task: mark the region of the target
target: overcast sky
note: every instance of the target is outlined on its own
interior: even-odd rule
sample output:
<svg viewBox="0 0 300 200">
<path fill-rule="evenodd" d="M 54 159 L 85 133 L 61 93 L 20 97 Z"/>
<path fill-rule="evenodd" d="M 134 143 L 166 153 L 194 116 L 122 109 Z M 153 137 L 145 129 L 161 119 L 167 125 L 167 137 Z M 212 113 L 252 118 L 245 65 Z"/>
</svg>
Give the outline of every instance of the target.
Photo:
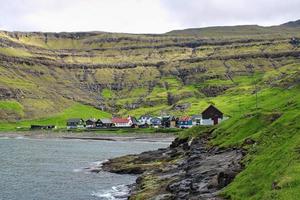
<svg viewBox="0 0 300 200">
<path fill-rule="evenodd" d="M 280 24 L 288 21 L 300 19 L 300 0 L 0 0 L 0 30 L 19 31 L 48 31 L 52 32 L 73 31 L 101 31 L 118 32 L 141 33 L 161 33 L 176 29 L 196 27 L 235 25 L 247 24 L 272 25 Z"/>
</svg>

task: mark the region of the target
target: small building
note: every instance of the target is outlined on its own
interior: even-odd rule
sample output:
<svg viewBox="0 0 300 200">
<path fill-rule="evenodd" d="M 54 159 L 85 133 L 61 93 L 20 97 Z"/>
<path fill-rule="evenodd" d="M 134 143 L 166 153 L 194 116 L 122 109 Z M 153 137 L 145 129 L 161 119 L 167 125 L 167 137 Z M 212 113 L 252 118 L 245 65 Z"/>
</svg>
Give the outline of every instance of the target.
<svg viewBox="0 0 300 200">
<path fill-rule="evenodd" d="M 197 126 L 201 125 L 202 117 L 202 115 L 194 115 L 191 117 L 193 126 Z"/>
<path fill-rule="evenodd" d="M 215 106 L 211 105 L 209 107 L 205 109 L 202 113 L 202 118 L 201 125 L 214 125 L 218 124 L 222 121 L 226 119 L 227 118 L 223 118 L 223 113 L 218 109 Z"/>
<path fill-rule="evenodd" d="M 187 116 L 179 118 L 178 125 L 179 128 L 191 128 L 193 125 L 191 117 Z"/>
<path fill-rule="evenodd" d="M 157 128 L 161 127 L 162 123 L 162 120 L 161 119 L 157 117 L 153 117 L 151 120 L 152 127 Z"/>
<path fill-rule="evenodd" d="M 143 115 L 139 118 L 138 122 L 140 127 L 141 126 L 148 126 L 152 125 L 151 118 L 152 120 L 152 117 L 148 115 Z"/>
<path fill-rule="evenodd" d="M 98 119 L 96 123 L 96 128 L 111 128 L 113 125 L 113 123 L 111 119 L 105 118 L 103 119 Z"/>
<path fill-rule="evenodd" d="M 56 125 L 31 125 L 30 129 L 33 130 L 51 130 L 57 127 L 54 126 Z"/>
<path fill-rule="evenodd" d="M 172 128 L 176 128 L 177 124 L 179 119 L 174 116 L 171 116 L 170 119 L 170 126 L 168 127 Z"/>
<path fill-rule="evenodd" d="M 86 122 L 86 128 L 96 128 L 96 124 L 97 120 L 95 118 L 91 118 L 91 119 L 86 120 L 85 124 Z"/>
<path fill-rule="evenodd" d="M 137 125 L 132 118 L 132 117 L 129 116 L 128 118 L 118 118 L 116 117 L 112 118 L 112 123 L 113 123 L 115 127 L 124 128 L 128 128 L 135 127 Z"/>
<path fill-rule="evenodd" d="M 163 116 L 161 121 L 161 125 L 166 128 L 175 128 L 176 126 L 176 124 L 178 120 L 175 116 Z"/>
<path fill-rule="evenodd" d="M 75 118 L 71 119 L 68 119 L 67 122 L 67 129 L 85 128 L 83 127 L 85 127 L 85 123 L 83 119 L 79 118 Z"/>
</svg>

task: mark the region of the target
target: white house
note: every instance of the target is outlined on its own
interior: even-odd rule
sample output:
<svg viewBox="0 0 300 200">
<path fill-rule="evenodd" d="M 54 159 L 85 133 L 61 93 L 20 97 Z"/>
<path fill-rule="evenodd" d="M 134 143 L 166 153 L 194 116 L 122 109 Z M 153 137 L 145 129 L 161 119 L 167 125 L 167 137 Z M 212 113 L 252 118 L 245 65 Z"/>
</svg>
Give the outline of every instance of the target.
<svg viewBox="0 0 300 200">
<path fill-rule="evenodd" d="M 129 127 L 127 128 L 131 127 L 135 126 L 134 125 L 132 117 L 129 116 L 128 118 L 112 118 L 112 123 L 113 123 L 115 127 L 120 127 L 124 128 Z"/>
<path fill-rule="evenodd" d="M 152 120 L 151 122 L 152 118 L 152 117 L 148 115 L 144 115 L 140 117 L 138 121 L 140 125 L 146 125 L 144 124 L 151 125 L 152 125 Z"/>
</svg>

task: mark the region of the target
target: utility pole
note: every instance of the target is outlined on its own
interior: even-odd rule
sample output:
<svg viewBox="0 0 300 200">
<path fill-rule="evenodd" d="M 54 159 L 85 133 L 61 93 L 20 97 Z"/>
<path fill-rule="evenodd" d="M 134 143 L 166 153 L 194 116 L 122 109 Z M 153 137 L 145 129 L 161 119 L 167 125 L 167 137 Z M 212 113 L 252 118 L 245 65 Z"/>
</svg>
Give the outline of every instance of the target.
<svg viewBox="0 0 300 200">
<path fill-rule="evenodd" d="M 257 83 L 257 79 L 255 79 L 254 83 L 255 81 L 255 95 L 256 107 L 256 111 L 258 111 L 258 90 Z M 254 77 L 254 72 L 253 74 L 253 79 Z"/>
</svg>

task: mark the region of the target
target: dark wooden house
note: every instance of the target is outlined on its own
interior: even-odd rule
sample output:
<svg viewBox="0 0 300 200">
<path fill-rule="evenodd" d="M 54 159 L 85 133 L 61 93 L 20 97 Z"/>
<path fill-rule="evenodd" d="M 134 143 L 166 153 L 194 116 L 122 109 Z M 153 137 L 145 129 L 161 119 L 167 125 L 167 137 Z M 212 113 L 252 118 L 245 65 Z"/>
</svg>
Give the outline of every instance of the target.
<svg viewBox="0 0 300 200">
<path fill-rule="evenodd" d="M 109 119 L 103 118 L 105 119 L 98 119 L 96 123 L 96 128 L 111 128 L 113 125 L 113 123 L 111 119 Z"/>
<path fill-rule="evenodd" d="M 77 128 L 81 128 L 85 127 L 85 123 L 83 119 L 78 118 L 74 118 L 72 119 L 68 119 L 67 122 L 67 128 L 70 129 Z"/>
<path fill-rule="evenodd" d="M 91 119 L 86 120 L 85 124 L 86 122 L 86 128 L 96 128 L 96 124 L 97 120 L 95 118 L 91 118 Z"/>
<path fill-rule="evenodd" d="M 31 125 L 30 129 L 33 130 L 50 130 L 55 128 L 55 125 Z"/>
<path fill-rule="evenodd" d="M 173 116 L 163 116 L 161 121 L 161 125 L 166 128 L 175 128 L 177 123 L 178 119 L 177 119 Z"/>
<path fill-rule="evenodd" d="M 219 109 L 218 110 L 215 106 L 211 105 L 209 107 L 205 109 L 202 113 L 202 119 L 205 120 L 209 119 L 213 120 L 213 124 L 218 124 L 219 119 L 223 119 L 223 114 Z"/>
</svg>

